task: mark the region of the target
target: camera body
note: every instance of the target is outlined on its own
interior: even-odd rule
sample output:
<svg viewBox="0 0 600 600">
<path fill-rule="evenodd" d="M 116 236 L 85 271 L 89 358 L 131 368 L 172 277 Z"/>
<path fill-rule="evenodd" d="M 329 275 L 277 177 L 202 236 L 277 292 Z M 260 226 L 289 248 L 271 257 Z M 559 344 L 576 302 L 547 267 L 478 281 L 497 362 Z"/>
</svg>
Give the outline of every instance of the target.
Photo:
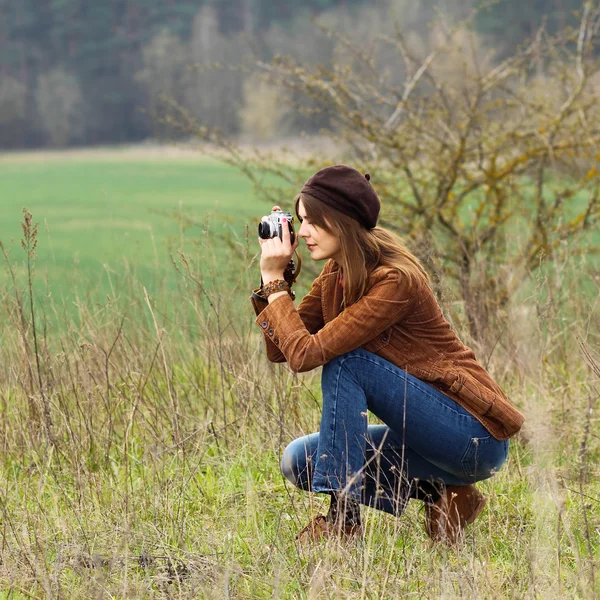
<svg viewBox="0 0 600 600">
<path fill-rule="evenodd" d="M 293 246 L 295 239 L 295 234 L 293 226 L 294 219 L 291 213 L 289 213 L 279 210 L 273 210 L 270 215 L 262 217 L 261 221 L 258 226 L 258 234 L 261 239 L 270 239 L 278 236 L 282 240 L 283 228 L 282 218 L 286 218 L 290 233 L 290 241 Z"/>
</svg>

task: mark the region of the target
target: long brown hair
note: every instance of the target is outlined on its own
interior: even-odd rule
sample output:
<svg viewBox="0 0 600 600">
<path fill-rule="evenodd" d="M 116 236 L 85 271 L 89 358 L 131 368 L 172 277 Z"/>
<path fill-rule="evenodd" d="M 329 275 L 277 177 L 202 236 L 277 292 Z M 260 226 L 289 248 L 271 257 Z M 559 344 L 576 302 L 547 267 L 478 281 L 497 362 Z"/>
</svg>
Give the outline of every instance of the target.
<svg viewBox="0 0 600 600">
<path fill-rule="evenodd" d="M 344 302 L 346 307 L 356 302 L 366 293 L 369 276 L 378 266 L 386 266 L 398 269 L 408 281 L 409 287 L 420 283 L 429 284 L 429 278 L 418 259 L 411 253 L 398 235 L 382 227 L 376 227 L 369 230 L 356 220 L 334 209 L 304 192 L 295 198 L 295 210 L 298 217 L 298 203 L 302 200 L 306 215 L 312 223 L 338 239 L 340 244 L 344 281 Z"/>
</svg>

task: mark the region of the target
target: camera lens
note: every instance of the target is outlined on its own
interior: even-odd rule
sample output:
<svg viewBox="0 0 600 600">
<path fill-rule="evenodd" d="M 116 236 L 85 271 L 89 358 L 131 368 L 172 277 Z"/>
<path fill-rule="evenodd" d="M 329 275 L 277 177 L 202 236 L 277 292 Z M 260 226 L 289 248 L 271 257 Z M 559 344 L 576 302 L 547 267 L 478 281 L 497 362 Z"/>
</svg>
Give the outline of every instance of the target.
<svg viewBox="0 0 600 600">
<path fill-rule="evenodd" d="M 270 237 L 270 227 L 268 222 L 265 222 L 261 221 L 258 226 L 258 234 L 261 239 L 269 239 Z"/>
</svg>

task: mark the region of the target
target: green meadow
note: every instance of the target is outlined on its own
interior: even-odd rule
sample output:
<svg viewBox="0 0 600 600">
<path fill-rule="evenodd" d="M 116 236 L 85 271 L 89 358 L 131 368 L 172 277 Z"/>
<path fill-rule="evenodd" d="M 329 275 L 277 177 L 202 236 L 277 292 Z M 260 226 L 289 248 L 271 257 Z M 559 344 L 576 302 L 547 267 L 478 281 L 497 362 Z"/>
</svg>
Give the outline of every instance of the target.
<svg viewBox="0 0 600 600">
<path fill-rule="evenodd" d="M 260 253 L 256 238 L 256 226 L 261 216 L 269 212 L 271 205 L 257 196 L 250 181 L 238 170 L 213 158 L 175 151 L 171 153 L 136 149 L 0 155 L 0 236 L 18 273 L 24 274 L 24 253 L 21 248 L 23 208 L 29 209 L 38 225 L 35 286 L 38 302 L 50 298 L 59 304 L 69 305 L 82 295 L 95 300 L 119 296 L 127 282 L 136 281 L 152 294 L 176 289 L 178 277 L 172 261 L 181 252 L 196 257 L 200 269 L 212 277 L 216 273 L 234 285 L 238 256 Z M 7 282 L 10 273 L 4 268 L 0 270 L 0 282 Z M 589 232 L 586 239 L 597 243 L 600 232 Z M 291 197 L 286 208 L 293 210 Z"/>
<path fill-rule="evenodd" d="M 68 304 L 82 294 L 101 299 L 108 295 L 119 295 L 125 275 L 132 276 L 151 293 L 164 286 L 168 289 L 175 288 L 177 277 L 171 258 L 179 251 L 199 256 L 204 263 L 218 266 L 227 279 L 231 265 L 231 248 L 223 239 L 239 247 L 247 246 L 250 253 L 257 253 L 256 227 L 261 216 L 268 213 L 271 206 L 257 198 L 249 181 L 238 171 L 214 159 L 175 153 L 174 157 L 140 151 L 115 150 L 103 152 L 59 153 L 33 155 L 21 154 L 0 156 L 0 237 L 17 269 L 22 273 L 24 254 L 20 246 L 22 209 L 26 207 L 38 224 L 36 288 L 39 294 L 50 294 L 54 301 Z M 7 271 L 3 268 L 0 281 L 6 281 Z M 250 236 L 246 242 L 246 226 Z"/>
<path fill-rule="evenodd" d="M 248 294 L 259 278 L 256 223 L 272 206 L 259 198 L 243 175 L 218 161 L 189 154 L 133 150 L 0 155 L 0 238 L 9 254 L 0 279 L 0 599 L 84 599 L 359 598 L 590 599 L 600 597 L 600 439 L 597 412 L 600 385 L 597 304 L 580 294 L 582 275 L 569 260 L 552 267 L 506 319 L 506 327 L 486 365 L 528 421 L 511 443 L 508 462 L 495 477 L 479 484 L 489 503 L 458 546 L 433 545 L 424 531 L 422 504 L 412 500 L 401 519 L 364 509 L 365 536 L 346 544 L 333 539 L 310 546 L 299 546 L 294 537 L 310 518 L 326 509 L 325 499 L 295 489 L 280 475 L 280 453 L 293 438 L 318 429 L 320 414 L 320 369 L 298 374 L 266 360 L 262 333 L 254 324 Z M 36 327 L 29 307 L 26 255 L 20 244 L 24 206 L 39 224 L 34 287 Z M 307 275 L 298 286 L 299 298 L 310 282 Z M 62 335 L 47 335 L 55 325 Z"/>
</svg>

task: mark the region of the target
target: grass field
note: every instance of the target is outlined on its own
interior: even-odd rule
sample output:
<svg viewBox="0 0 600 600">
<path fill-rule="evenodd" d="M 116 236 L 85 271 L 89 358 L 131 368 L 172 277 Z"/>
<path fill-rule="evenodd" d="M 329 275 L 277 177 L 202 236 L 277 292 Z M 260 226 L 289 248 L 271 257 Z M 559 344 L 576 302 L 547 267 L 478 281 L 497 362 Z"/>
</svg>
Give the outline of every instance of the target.
<svg viewBox="0 0 600 600">
<path fill-rule="evenodd" d="M 412 501 L 401 520 L 365 509 L 365 537 L 349 544 L 329 542 L 303 548 L 295 543 L 295 533 L 324 506 L 323 499 L 292 489 L 279 472 L 280 452 L 294 436 L 319 429 L 320 369 L 300 375 L 268 362 L 246 296 L 259 267 L 246 274 L 243 253 L 210 237 L 216 229 L 243 238 L 245 225 L 268 211 L 240 174 L 209 159 L 152 153 L 99 151 L 98 152 L 0 156 L 0 237 L 18 267 L 19 289 L 28 294 L 20 242 L 23 205 L 39 220 L 36 327 L 4 273 L 0 311 L 0 505 L 0 599 L 53 598 L 65 599 L 328 598 L 544 598 L 595 598 L 600 597 L 600 422 L 596 413 L 600 388 L 598 307 L 579 295 L 582 274 L 567 261 L 536 283 L 535 291 L 512 313 L 488 367 L 527 418 L 525 429 L 512 440 L 508 462 L 498 475 L 480 485 L 490 501 L 459 547 L 432 546 L 424 532 L 421 505 Z M 203 272 L 209 251 L 243 281 L 236 287 L 224 279 L 202 287 L 191 277 Z M 47 305 L 78 300 L 76 313 L 62 315 L 61 336 L 46 336 L 45 324 L 57 321 Z M 195 264 L 181 275 L 171 266 L 170 249 L 189 250 Z M 207 237 L 203 223 L 208 214 L 215 225 Z M 197 223 L 182 230 L 181 212 Z"/>
<path fill-rule="evenodd" d="M 208 222 L 213 239 L 221 234 L 239 242 L 244 240 L 246 225 L 250 228 L 254 252 L 258 249 L 255 232 L 258 219 L 272 207 L 256 197 L 248 180 L 238 171 L 213 159 L 173 150 L 123 150 L 90 152 L 0 155 L 0 239 L 11 249 L 10 255 L 18 264 L 24 258 L 20 248 L 22 207 L 28 208 L 39 225 L 37 264 L 39 289 L 45 289 L 44 279 L 48 281 L 49 291 L 56 301 L 72 302 L 76 294 L 96 290 L 98 298 L 117 293 L 123 272 L 133 273 L 151 293 L 161 284 L 174 288 L 175 273 L 169 255 L 178 251 L 197 252 L 199 246 L 208 259 L 214 250 L 216 259 L 225 266 L 229 261 L 227 245 L 218 244 L 206 249 L 205 227 Z M 3 268 L 1 277 L 7 277 Z"/>
</svg>

